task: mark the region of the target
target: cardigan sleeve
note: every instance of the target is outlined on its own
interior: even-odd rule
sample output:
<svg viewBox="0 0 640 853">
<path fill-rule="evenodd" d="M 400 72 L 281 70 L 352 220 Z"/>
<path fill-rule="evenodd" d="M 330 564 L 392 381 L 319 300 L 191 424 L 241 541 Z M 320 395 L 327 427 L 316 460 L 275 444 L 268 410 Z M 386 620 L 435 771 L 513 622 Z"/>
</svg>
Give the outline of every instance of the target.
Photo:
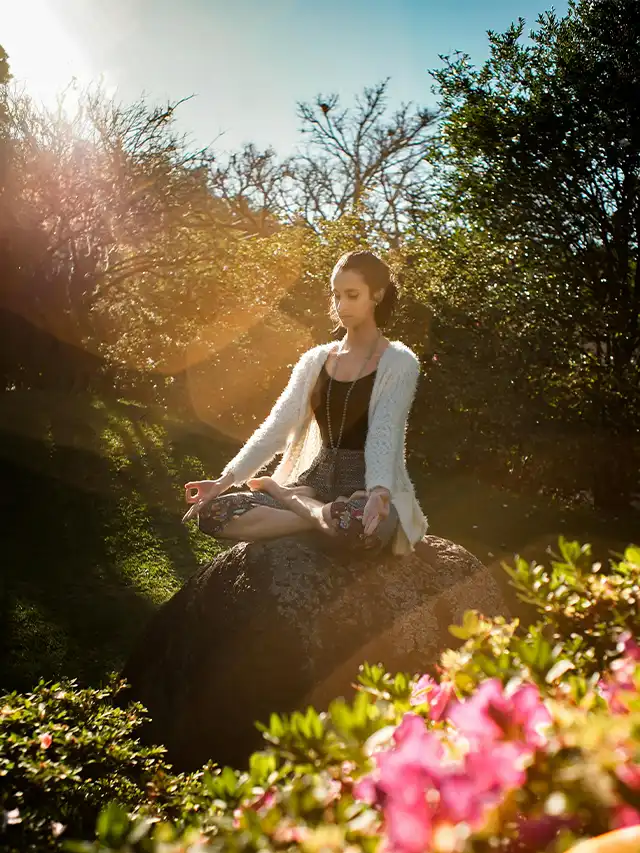
<svg viewBox="0 0 640 853">
<path fill-rule="evenodd" d="M 404 438 L 407 420 L 415 394 L 420 371 L 420 363 L 412 352 L 388 379 L 387 386 L 374 410 L 369 429 L 366 445 L 366 490 L 379 486 L 387 488 L 393 497 L 393 492 L 398 453 L 404 446 Z"/>
<path fill-rule="evenodd" d="M 288 384 L 277 400 L 266 419 L 254 432 L 233 459 L 223 469 L 221 477 L 233 472 L 233 485 L 240 485 L 269 463 L 277 453 L 283 450 L 290 434 L 296 426 L 305 388 L 305 375 L 312 360 L 314 349 L 303 354 L 293 369 Z"/>
</svg>

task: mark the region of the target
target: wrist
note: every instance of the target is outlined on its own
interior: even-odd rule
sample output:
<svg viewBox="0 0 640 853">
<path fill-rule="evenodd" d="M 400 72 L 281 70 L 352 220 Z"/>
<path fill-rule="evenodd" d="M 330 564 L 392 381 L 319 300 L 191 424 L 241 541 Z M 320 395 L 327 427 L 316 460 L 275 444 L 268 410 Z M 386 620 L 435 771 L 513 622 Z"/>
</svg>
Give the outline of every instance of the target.
<svg viewBox="0 0 640 853">
<path fill-rule="evenodd" d="M 233 472 L 229 471 L 218 478 L 218 482 L 225 487 L 229 486 L 233 484 L 235 478 Z"/>
<path fill-rule="evenodd" d="M 386 487 L 380 486 L 376 486 L 369 490 L 369 496 L 376 495 L 381 497 L 385 502 L 389 501 L 391 497 L 391 493 Z"/>
</svg>

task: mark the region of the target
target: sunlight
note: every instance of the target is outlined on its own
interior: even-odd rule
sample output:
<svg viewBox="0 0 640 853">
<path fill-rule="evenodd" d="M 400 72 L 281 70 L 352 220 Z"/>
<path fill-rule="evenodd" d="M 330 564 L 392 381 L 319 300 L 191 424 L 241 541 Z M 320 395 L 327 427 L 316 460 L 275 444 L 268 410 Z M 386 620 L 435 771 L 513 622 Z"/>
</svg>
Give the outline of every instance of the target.
<svg viewBox="0 0 640 853">
<path fill-rule="evenodd" d="M 48 107 L 55 106 L 57 97 L 73 83 L 82 88 L 92 81 L 92 70 L 88 59 L 77 40 L 66 30 L 60 15 L 56 12 L 52 0 L 23 0 L 18 4 L 7 4 L 0 15 L 2 47 L 8 52 L 10 69 L 14 79 L 19 86 L 23 86 L 28 94 Z M 66 100 L 75 101 L 72 90 Z"/>
</svg>

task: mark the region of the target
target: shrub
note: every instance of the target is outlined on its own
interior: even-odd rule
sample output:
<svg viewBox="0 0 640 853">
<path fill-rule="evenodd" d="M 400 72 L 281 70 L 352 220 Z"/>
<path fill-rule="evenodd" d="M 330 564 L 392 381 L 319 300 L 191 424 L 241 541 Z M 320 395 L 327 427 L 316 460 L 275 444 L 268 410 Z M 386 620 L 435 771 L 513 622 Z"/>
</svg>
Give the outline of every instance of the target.
<svg viewBox="0 0 640 853">
<path fill-rule="evenodd" d="M 11 693 L 0 697 L 0 847 L 15 851 L 57 849 L 67 837 L 83 837 L 93 833 L 99 811 L 115 800 L 134 816 L 144 806 L 145 812 L 184 823 L 198 807 L 202 775 L 176 777 L 164 760 L 165 748 L 142 746 L 135 734 L 146 719 L 142 706 L 133 703 L 123 710 L 114 703 L 119 691 L 119 684 L 113 679 L 106 687 L 98 689 L 79 689 L 73 680 L 49 685 L 41 681 L 30 694 Z"/>
<path fill-rule="evenodd" d="M 512 853 L 561 853 L 578 839 L 640 824 L 640 648 L 633 635 L 637 628 L 636 598 L 640 576 L 640 550 L 631 547 L 605 574 L 601 566 L 589 566 L 589 548 L 560 540 L 560 554 L 547 569 L 518 560 L 509 572 L 521 595 L 540 610 L 541 620 L 524 632 L 517 620 L 487 619 L 472 611 L 452 631 L 463 645 L 442 655 L 436 677 L 387 673 L 382 666 L 362 665 L 353 702 L 337 698 L 323 714 L 312 710 L 277 716 L 261 727 L 266 747 L 252 756 L 246 771 L 209 767 L 192 777 L 165 776 L 170 781 L 156 788 L 162 753 L 132 747 L 128 755 L 145 766 L 133 772 L 123 759 L 121 780 L 106 772 L 88 774 L 94 780 L 92 807 L 98 806 L 113 783 L 112 803 L 100 812 L 95 839 L 66 846 L 83 853 L 141 851 L 152 853 L 301 850 L 307 853 L 372 851 L 476 853 L 498 849 Z M 22 780 L 33 780 L 20 817 L 50 821 L 54 810 L 43 805 L 44 784 L 34 771 L 20 771 Z M 53 719 L 45 725 L 30 706 L 28 746 L 14 747 L 19 756 L 53 748 Z M 74 783 L 59 788 L 66 814 L 81 797 L 82 770 L 78 764 Z M 49 825 L 39 831 L 51 842 Z M 5 762 L 3 772 L 8 773 L 19 773 Z M 89 716 L 95 728 L 98 708 Z M 143 790 L 156 792 L 144 801 Z"/>
</svg>

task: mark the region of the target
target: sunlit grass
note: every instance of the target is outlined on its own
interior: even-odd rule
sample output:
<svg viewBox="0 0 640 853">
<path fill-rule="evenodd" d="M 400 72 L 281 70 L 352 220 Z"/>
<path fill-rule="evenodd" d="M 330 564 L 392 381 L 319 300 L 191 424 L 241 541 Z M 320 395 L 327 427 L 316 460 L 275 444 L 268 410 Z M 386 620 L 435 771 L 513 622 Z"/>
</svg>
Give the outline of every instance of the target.
<svg viewBox="0 0 640 853">
<path fill-rule="evenodd" d="M 202 433 L 192 438 L 185 425 L 174 428 L 159 410 L 156 414 L 143 407 L 98 399 L 49 399 L 45 417 L 41 397 L 22 394 L 4 420 L 0 414 L 1 462 L 11 466 L 10 475 L 18 484 L 15 519 L 7 521 L 3 542 L 5 595 L 3 602 L 0 666 L 0 685 L 25 687 L 41 675 L 52 679 L 64 674 L 95 682 L 120 665 L 155 608 L 172 596 L 201 563 L 209 561 L 221 548 L 215 541 L 180 523 L 184 499 L 183 482 L 213 467 L 192 450 L 215 454 L 215 449 Z M 181 451 L 191 444 L 188 456 Z"/>
</svg>

